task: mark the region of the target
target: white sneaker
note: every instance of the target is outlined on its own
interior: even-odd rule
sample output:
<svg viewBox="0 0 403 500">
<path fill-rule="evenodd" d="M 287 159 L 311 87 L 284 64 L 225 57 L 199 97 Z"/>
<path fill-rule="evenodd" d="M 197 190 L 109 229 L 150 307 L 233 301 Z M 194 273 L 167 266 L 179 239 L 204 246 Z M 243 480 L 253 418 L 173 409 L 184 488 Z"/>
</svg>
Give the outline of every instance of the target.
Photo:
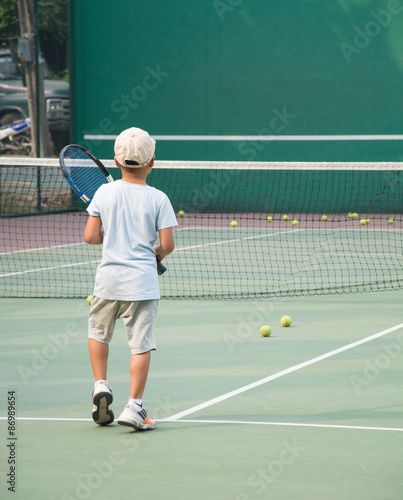
<svg viewBox="0 0 403 500">
<path fill-rule="evenodd" d="M 92 417 L 95 423 L 99 425 L 108 425 L 114 421 L 114 415 L 111 409 L 111 404 L 113 400 L 112 392 L 108 386 L 100 382 L 96 387 L 93 393 L 93 404 Z"/>
<path fill-rule="evenodd" d="M 139 412 L 135 407 L 135 406 L 127 404 L 117 421 L 119 425 L 131 427 L 137 430 L 153 430 L 156 426 L 155 422 L 149 418 L 146 408 L 142 408 Z"/>
</svg>

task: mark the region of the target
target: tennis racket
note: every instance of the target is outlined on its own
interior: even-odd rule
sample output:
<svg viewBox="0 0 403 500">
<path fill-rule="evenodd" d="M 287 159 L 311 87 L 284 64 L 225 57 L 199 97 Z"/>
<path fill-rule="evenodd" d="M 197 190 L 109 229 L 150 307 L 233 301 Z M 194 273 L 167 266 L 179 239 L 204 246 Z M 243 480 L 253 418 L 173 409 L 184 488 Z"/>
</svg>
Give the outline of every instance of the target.
<svg viewBox="0 0 403 500">
<path fill-rule="evenodd" d="M 84 147 L 79 145 L 68 145 L 59 153 L 59 163 L 65 178 L 73 190 L 86 204 L 90 203 L 95 193 L 101 185 L 115 181 L 114 179 L 99 159 Z M 157 259 L 157 270 L 159 275 L 163 274 L 168 269 Z"/>
</svg>

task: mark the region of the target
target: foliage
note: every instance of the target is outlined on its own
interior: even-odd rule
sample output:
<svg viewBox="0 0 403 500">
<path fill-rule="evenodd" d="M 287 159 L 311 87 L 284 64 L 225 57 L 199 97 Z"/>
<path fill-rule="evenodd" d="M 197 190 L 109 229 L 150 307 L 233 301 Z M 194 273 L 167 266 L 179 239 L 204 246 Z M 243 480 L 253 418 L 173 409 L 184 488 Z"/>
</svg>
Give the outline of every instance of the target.
<svg viewBox="0 0 403 500">
<path fill-rule="evenodd" d="M 19 30 L 18 25 L 18 13 L 17 2 L 14 0 L 2 0 L 0 4 L 0 38 L 6 38 L 18 35 Z"/>
<path fill-rule="evenodd" d="M 67 52 L 66 48 L 68 31 L 67 26 L 67 9 L 69 0 L 38 0 L 38 26 L 40 45 L 41 50 L 44 54 L 53 73 L 61 73 L 67 66 Z M 1 0 L 0 7 L 0 38 L 14 38 L 20 35 L 18 11 L 18 2 L 15 0 Z"/>
<path fill-rule="evenodd" d="M 53 79 L 60 80 L 64 81 L 68 83 L 69 81 L 69 71 L 70 70 L 66 69 L 64 70 L 63 70 L 57 74 L 54 75 Z"/>
<path fill-rule="evenodd" d="M 65 42 L 67 37 L 67 0 L 38 0 L 38 11 L 39 31 L 41 38 L 45 41 L 49 39 L 55 40 L 60 43 Z M 0 6 L 0 37 L 3 38 L 15 36 L 19 35 L 18 12 L 18 8 L 16 0 L 2 0 Z"/>
<path fill-rule="evenodd" d="M 47 41 L 53 40 L 59 43 L 64 43 L 67 38 L 67 2 L 63 0 L 39 0 L 39 11 L 38 15 L 40 36 L 42 40 Z"/>
</svg>

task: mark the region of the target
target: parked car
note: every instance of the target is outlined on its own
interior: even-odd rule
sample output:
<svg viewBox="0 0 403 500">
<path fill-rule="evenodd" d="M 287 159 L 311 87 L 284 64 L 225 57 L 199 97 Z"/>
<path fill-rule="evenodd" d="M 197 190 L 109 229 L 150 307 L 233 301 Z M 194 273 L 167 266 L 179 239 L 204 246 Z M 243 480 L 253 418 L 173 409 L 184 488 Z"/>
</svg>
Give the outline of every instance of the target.
<svg viewBox="0 0 403 500">
<path fill-rule="evenodd" d="M 18 59 L 13 53 L 13 51 L 7 48 L 0 48 L 0 125 L 4 127 L 18 120 L 23 120 L 29 117 L 27 88 L 24 84 L 23 74 Z M 41 57 L 41 64 L 43 69 L 44 79 L 44 89 L 48 126 L 55 153 L 58 153 L 69 141 L 69 86 L 67 82 L 52 79 L 43 57 Z"/>
</svg>

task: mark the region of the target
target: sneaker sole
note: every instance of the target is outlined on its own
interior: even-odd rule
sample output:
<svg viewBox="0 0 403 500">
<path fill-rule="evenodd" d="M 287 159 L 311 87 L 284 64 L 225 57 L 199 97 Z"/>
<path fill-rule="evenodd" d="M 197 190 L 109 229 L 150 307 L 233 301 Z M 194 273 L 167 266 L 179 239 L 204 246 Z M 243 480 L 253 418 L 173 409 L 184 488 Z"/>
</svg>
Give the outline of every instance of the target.
<svg viewBox="0 0 403 500">
<path fill-rule="evenodd" d="M 149 431 L 155 429 L 155 425 L 154 427 L 149 426 L 145 427 L 140 427 L 138 424 L 134 424 L 134 423 L 122 420 L 117 420 L 117 422 L 118 424 L 123 426 L 130 427 L 135 430 L 140 431 Z"/>
<path fill-rule="evenodd" d="M 112 394 L 108 392 L 100 392 L 93 397 L 93 403 L 97 408 L 92 413 L 92 417 L 95 423 L 102 426 L 110 424 L 114 421 L 114 416 L 113 411 L 109 409 L 109 405 L 111 405 L 113 398 Z"/>
</svg>

